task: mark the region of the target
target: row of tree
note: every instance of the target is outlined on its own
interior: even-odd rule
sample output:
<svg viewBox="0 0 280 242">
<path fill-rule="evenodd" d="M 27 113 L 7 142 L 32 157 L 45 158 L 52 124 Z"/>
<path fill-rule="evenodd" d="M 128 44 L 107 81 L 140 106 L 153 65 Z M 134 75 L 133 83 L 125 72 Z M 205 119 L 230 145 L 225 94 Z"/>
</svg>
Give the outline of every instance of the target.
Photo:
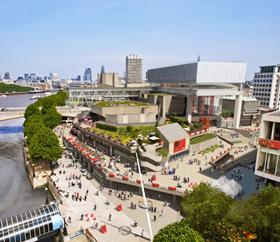
<svg viewBox="0 0 280 242">
<path fill-rule="evenodd" d="M 64 106 L 67 98 L 67 93 L 61 91 L 54 95 L 50 96 L 40 99 L 27 107 L 24 115 L 25 119 L 24 126 L 24 134 L 28 147 L 28 151 L 32 162 L 38 162 L 42 161 L 51 163 L 57 160 L 61 157 L 63 151 L 59 143 L 59 141 L 56 135 L 52 130 L 61 123 L 61 115 L 56 111 L 56 106 Z"/>
<path fill-rule="evenodd" d="M 0 81 L 0 93 L 4 93 L 21 92 L 27 92 L 33 90 L 33 88 L 29 87 L 20 86 L 15 84 L 11 84 L 1 83 Z"/>
<path fill-rule="evenodd" d="M 256 241 L 265 242 L 280 241 L 280 188 L 269 185 L 247 199 L 235 200 L 225 194 L 219 190 L 205 183 L 202 183 L 192 191 L 193 192 L 186 194 L 181 203 L 183 213 L 185 217 L 181 222 L 172 224 L 160 230 L 158 234 L 154 237 L 154 242 L 174 241 L 195 242 L 205 241 L 214 242 Z"/>
</svg>

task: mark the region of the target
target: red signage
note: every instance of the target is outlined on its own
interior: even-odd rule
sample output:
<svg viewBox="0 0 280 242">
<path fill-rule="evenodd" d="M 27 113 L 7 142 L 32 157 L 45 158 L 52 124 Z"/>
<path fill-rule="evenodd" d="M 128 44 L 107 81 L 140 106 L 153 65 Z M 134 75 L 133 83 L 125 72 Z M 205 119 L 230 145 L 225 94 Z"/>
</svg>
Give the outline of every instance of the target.
<svg viewBox="0 0 280 242">
<path fill-rule="evenodd" d="M 186 139 L 184 139 L 174 142 L 174 146 L 173 153 L 174 153 L 184 150 L 186 146 Z"/>
<path fill-rule="evenodd" d="M 280 150 L 280 141 L 271 140 L 267 139 L 259 138 L 259 144 L 260 146 L 269 148 L 278 150 L 279 148 Z"/>
</svg>

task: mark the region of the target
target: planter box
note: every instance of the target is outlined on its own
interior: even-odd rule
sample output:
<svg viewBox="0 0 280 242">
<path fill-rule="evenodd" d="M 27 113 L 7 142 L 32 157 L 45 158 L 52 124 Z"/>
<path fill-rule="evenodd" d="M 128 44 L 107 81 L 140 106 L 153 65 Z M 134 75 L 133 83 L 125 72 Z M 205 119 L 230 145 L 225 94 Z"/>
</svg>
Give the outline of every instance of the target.
<svg viewBox="0 0 280 242">
<path fill-rule="evenodd" d="M 169 185 L 168 190 L 175 191 L 176 191 L 176 187 L 170 186 Z"/>
<path fill-rule="evenodd" d="M 160 185 L 156 183 L 152 183 L 152 186 L 156 188 L 159 188 Z"/>
<path fill-rule="evenodd" d="M 124 176 L 123 175 L 122 180 L 128 181 L 130 179 L 126 176 Z"/>
<path fill-rule="evenodd" d="M 109 173 L 109 177 L 114 178 L 115 176 L 115 174 L 111 173 Z"/>
</svg>

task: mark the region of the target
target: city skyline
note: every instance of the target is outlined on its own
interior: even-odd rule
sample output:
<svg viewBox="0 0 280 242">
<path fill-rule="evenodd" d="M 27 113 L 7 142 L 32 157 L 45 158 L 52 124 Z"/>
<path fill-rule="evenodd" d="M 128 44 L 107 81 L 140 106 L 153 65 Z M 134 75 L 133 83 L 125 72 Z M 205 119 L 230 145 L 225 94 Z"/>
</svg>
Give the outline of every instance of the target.
<svg viewBox="0 0 280 242">
<path fill-rule="evenodd" d="M 1 41 L 0 52 L 6 58 L 1 58 L 0 64 L 2 77 L 5 72 L 9 72 L 13 78 L 33 72 L 43 76 L 50 72 L 58 72 L 62 78 L 72 78 L 82 73 L 84 68 L 88 66 L 92 68 L 94 79 L 102 64 L 110 71 L 119 73 L 123 77 L 125 70 L 125 56 L 134 53 L 143 56 L 143 74 L 149 69 L 157 67 L 194 61 L 200 54 L 201 60 L 222 61 L 240 61 L 248 63 L 247 79 L 251 80 L 259 65 L 268 65 L 279 62 L 276 51 L 280 38 L 277 28 L 277 11 L 278 1 L 272 0 L 264 2 L 247 0 L 243 1 L 222 1 L 218 0 L 210 3 L 203 1 L 173 1 L 133 1 L 121 0 L 104 2 L 100 1 L 55 1 L 51 0 L 40 4 L 35 1 L 5 1 L 0 7 L 0 27 L 5 36 Z M 265 51 L 260 48 L 266 46 Z"/>
</svg>

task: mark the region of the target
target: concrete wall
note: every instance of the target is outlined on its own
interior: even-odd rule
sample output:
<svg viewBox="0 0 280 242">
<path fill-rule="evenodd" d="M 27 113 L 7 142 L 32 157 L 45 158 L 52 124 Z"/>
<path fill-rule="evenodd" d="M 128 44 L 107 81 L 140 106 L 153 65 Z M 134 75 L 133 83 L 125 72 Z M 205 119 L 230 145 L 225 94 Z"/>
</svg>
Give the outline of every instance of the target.
<svg viewBox="0 0 280 242">
<path fill-rule="evenodd" d="M 156 113 L 141 113 L 137 114 L 114 114 L 106 115 L 105 121 L 108 123 L 118 124 L 122 125 L 123 124 L 132 124 L 151 123 L 156 123 Z"/>
<path fill-rule="evenodd" d="M 190 146 L 189 151 L 190 149 L 190 153 L 199 152 L 207 148 L 217 144 L 219 143 L 219 139 L 216 137 L 214 138 L 197 144 L 191 145 Z"/>
<path fill-rule="evenodd" d="M 146 99 L 145 100 L 149 103 L 156 105 L 158 105 L 160 115 L 161 113 L 162 116 L 164 111 L 167 115 L 168 114 L 185 115 L 186 105 L 186 101 L 184 96 L 177 96 L 158 94 L 148 94 Z"/>
<path fill-rule="evenodd" d="M 245 63 L 221 62 L 209 62 L 202 61 L 186 64 L 173 66 L 169 66 L 161 68 L 153 69 L 148 70 L 146 75 L 149 82 L 154 83 L 244 83 L 246 75 L 246 69 L 247 67 Z"/>
<path fill-rule="evenodd" d="M 95 113 L 101 116 L 106 117 L 106 115 L 123 114 L 130 114 L 149 113 L 153 113 L 157 114 L 158 112 L 158 106 L 156 105 L 138 106 L 121 106 L 105 107 L 101 107 L 94 105 L 92 105 L 91 109 L 93 113 Z"/>
</svg>

